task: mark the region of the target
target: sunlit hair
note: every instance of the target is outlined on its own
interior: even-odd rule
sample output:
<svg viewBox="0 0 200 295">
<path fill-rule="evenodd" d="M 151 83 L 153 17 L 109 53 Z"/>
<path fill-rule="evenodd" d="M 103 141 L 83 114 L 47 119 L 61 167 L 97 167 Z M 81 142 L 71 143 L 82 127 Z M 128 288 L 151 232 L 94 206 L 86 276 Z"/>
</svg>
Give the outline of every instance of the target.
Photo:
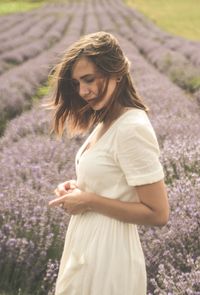
<svg viewBox="0 0 200 295">
<path fill-rule="evenodd" d="M 132 107 L 142 109 L 148 112 L 149 108 L 143 104 L 142 100 L 136 92 L 130 73 L 130 63 L 126 56 L 123 53 L 117 40 L 112 34 L 105 32 L 97 32 L 82 37 L 68 48 L 60 62 L 53 69 L 50 75 L 50 84 L 52 88 L 51 102 L 48 104 L 48 108 L 53 109 L 54 112 L 52 125 L 52 132 L 54 131 L 58 136 L 62 136 L 64 129 L 67 129 L 68 135 L 71 136 L 84 134 L 98 122 L 111 122 L 117 117 L 122 106 L 125 107 Z M 73 87 L 72 78 L 72 68 L 76 61 L 82 57 L 87 57 L 89 61 L 93 62 L 99 75 L 104 78 L 104 82 L 98 86 L 99 91 L 98 96 L 99 101 L 106 93 L 109 79 L 115 77 L 120 81 L 117 85 L 109 101 L 109 104 L 103 109 L 95 111 L 91 107 L 79 94 Z"/>
</svg>

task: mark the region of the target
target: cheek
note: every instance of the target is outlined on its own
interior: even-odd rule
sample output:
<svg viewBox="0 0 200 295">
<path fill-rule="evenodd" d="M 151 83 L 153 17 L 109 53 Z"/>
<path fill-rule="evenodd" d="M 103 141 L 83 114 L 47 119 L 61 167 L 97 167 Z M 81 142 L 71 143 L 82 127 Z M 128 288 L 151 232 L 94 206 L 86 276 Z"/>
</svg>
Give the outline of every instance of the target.
<svg viewBox="0 0 200 295">
<path fill-rule="evenodd" d="M 94 92 L 98 95 L 101 87 L 97 81 L 93 86 L 92 89 L 93 87 Z"/>
<path fill-rule="evenodd" d="M 116 86 L 116 83 L 113 81 L 111 81 L 108 86 L 108 89 L 107 93 L 109 97 L 112 95 L 115 90 Z"/>
<path fill-rule="evenodd" d="M 104 85 L 103 81 L 99 81 L 97 82 L 95 88 L 96 86 L 96 92 L 98 96 L 101 96 L 103 89 Z"/>
</svg>

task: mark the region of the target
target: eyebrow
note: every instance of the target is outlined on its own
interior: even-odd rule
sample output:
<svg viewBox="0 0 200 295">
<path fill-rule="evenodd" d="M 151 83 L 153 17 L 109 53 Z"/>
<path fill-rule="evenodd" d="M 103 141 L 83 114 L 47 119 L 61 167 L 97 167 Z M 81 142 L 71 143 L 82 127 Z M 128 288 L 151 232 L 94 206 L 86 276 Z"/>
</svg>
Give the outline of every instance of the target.
<svg viewBox="0 0 200 295">
<path fill-rule="evenodd" d="M 93 76 L 95 74 L 87 74 L 80 77 L 81 81 L 82 80 L 88 77 L 89 76 Z M 78 80 L 76 79 L 72 77 L 72 80 Z"/>
</svg>

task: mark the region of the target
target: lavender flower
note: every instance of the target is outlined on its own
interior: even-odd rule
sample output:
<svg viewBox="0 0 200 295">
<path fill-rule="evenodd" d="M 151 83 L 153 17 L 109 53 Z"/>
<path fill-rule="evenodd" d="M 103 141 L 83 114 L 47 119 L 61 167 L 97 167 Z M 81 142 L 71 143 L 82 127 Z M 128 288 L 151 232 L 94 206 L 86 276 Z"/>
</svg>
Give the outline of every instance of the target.
<svg viewBox="0 0 200 295">
<path fill-rule="evenodd" d="M 32 96 L 42 82 L 46 81 L 50 67 L 57 61 L 60 54 L 81 35 L 98 30 L 107 30 L 115 34 L 131 62 L 131 70 L 138 90 L 151 110 L 149 115 L 157 134 L 161 150 L 160 160 L 164 168 L 171 210 L 169 223 L 163 228 L 139 226 L 139 231 L 147 263 L 148 283 L 148 294 L 199 294 L 199 271 L 200 267 L 199 250 L 199 196 L 200 184 L 199 127 L 200 117 L 198 99 L 181 91 L 182 84 L 191 77 L 198 77 L 199 64 L 195 64 L 191 55 L 196 56 L 200 44 L 169 35 L 158 28 L 138 12 L 127 7 L 119 0 L 104 0 L 69 4 L 47 5 L 34 11 L 0 18 L 0 39 L 3 43 L 0 52 L 1 56 L 11 56 L 17 52 L 19 65 L 13 64 L 8 68 L 9 63 L 1 61 L 0 68 L 0 98 L 1 122 L 7 122 L 5 133 L 0 139 L 0 179 L 0 282 L 1 290 L 11 289 L 15 294 L 54 294 L 55 284 L 66 231 L 70 217 L 59 208 L 55 210 L 48 207 L 48 201 L 54 197 L 53 191 L 59 182 L 76 177 L 74 169 L 74 156 L 84 138 L 78 137 L 70 141 L 66 138 L 57 142 L 49 133 L 49 114 L 37 104 L 27 111 L 32 105 Z M 12 42 L 6 39 L 6 33 L 16 46 L 16 52 L 12 51 Z M 33 28 L 31 23 L 41 19 L 37 27 Z M 188 74 L 184 76 L 178 73 L 186 68 Z M 22 114 L 12 120 L 18 114 Z M 195 90 L 195 95 L 199 92 Z"/>
</svg>

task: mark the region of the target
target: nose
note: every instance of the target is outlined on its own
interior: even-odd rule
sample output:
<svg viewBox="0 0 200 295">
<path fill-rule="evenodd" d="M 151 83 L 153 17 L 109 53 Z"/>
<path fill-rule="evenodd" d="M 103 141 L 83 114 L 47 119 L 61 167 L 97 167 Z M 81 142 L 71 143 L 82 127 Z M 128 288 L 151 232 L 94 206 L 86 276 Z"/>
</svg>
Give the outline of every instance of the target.
<svg viewBox="0 0 200 295">
<path fill-rule="evenodd" d="M 87 97 L 87 96 L 90 92 L 90 90 L 88 86 L 83 83 L 80 83 L 79 90 L 79 95 L 84 98 Z"/>
</svg>

